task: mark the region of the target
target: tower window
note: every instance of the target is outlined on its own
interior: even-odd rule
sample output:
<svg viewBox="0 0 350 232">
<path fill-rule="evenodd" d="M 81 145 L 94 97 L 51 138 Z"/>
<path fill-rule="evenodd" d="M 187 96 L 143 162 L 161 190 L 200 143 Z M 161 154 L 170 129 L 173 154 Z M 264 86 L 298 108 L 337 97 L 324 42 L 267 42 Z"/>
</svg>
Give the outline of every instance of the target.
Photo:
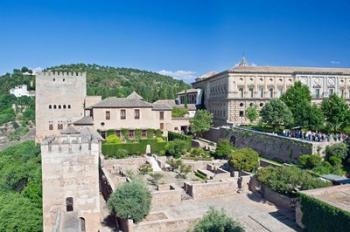
<svg viewBox="0 0 350 232">
<path fill-rule="evenodd" d="M 62 130 L 63 128 L 63 124 L 62 123 L 58 123 L 58 127 L 57 125 L 58 129 L 58 130 Z"/>
<path fill-rule="evenodd" d="M 61 109 L 61 105 L 58 105 L 58 108 Z"/>
<path fill-rule="evenodd" d="M 80 222 L 80 231 L 82 232 L 86 232 L 86 230 L 85 219 L 82 217 L 79 218 Z"/>
<path fill-rule="evenodd" d="M 52 107 L 55 109 L 58 107 L 55 105 Z"/>
<path fill-rule="evenodd" d="M 239 111 L 239 115 L 240 117 L 244 117 L 244 111 Z"/>
<path fill-rule="evenodd" d="M 63 105 L 63 109 L 66 109 L 66 105 Z"/>
<path fill-rule="evenodd" d="M 71 109 L 71 105 L 68 105 L 68 109 Z"/>
<path fill-rule="evenodd" d="M 52 105 L 49 105 L 49 109 L 52 109 Z"/>
<path fill-rule="evenodd" d="M 67 197 L 66 200 L 66 211 L 69 212 L 73 211 L 74 210 L 73 205 L 73 197 Z"/>
</svg>

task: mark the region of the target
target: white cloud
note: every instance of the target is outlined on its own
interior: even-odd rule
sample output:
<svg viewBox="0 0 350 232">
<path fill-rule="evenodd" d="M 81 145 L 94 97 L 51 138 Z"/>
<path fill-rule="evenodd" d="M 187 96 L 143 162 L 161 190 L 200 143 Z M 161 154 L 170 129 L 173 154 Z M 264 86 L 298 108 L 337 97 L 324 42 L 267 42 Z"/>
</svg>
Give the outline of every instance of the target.
<svg viewBox="0 0 350 232">
<path fill-rule="evenodd" d="M 330 63 L 334 65 L 340 64 L 342 62 L 335 60 L 331 60 Z"/>
<path fill-rule="evenodd" d="M 170 76 L 176 79 L 185 81 L 186 82 L 193 82 L 196 77 L 196 72 L 187 70 L 180 70 L 174 71 L 166 70 L 162 70 L 158 72 L 160 74 Z"/>
</svg>

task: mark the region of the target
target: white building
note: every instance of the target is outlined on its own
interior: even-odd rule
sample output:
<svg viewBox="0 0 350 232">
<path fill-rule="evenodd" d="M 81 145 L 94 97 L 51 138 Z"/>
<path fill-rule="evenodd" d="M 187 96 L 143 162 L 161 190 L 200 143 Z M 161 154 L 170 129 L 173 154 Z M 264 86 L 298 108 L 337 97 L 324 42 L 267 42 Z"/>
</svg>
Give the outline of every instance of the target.
<svg viewBox="0 0 350 232">
<path fill-rule="evenodd" d="M 28 91 L 27 86 L 28 85 L 19 85 L 14 88 L 10 89 L 9 93 L 17 97 L 28 96 L 30 97 L 35 96 L 35 92 L 33 91 Z"/>
</svg>

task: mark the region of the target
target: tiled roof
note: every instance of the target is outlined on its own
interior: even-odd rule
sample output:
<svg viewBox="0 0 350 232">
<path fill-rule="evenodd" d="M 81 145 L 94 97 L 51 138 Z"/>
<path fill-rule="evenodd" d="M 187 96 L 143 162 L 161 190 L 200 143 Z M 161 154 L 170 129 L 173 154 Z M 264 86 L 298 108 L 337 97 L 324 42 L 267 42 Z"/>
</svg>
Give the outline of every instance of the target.
<svg viewBox="0 0 350 232">
<path fill-rule="evenodd" d="M 80 132 L 72 126 L 70 126 L 66 127 L 63 131 L 62 129 L 61 134 L 66 134 L 64 135 L 71 134 L 80 134 Z"/>
<path fill-rule="evenodd" d="M 138 93 L 137 94 L 134 90 L 130 95 L 125 98 L 130 99 L 136 99 L 143 100 L 143 96 L 142 98 Z"/>
<path fill-rule="evenodd" d="M 93 125 L 93 119 L 91 117 L 87 116 L 86 116 L 72 123 L 75 125 Z"/>
<path fill-rule="evenodd" d="M 314 67 L 299 67 L 277 66 L 237 66 L 230 70 L 229 71 L 229 72 L 238 73 L 252 72 L 263 73 L 285 73 L 289 74 L 300 73 L 333 73 L 346 74 L 350 74 L 350 68 L 336 68 Z"/>
<path fill-rule="evenodd" d="M 153 105 L 152 104 L 142 100 L 134 98 L 123 98 L 109 97 L 99 102 L 91 107 L 92 108 L 152 108 Z"/>
</svg>

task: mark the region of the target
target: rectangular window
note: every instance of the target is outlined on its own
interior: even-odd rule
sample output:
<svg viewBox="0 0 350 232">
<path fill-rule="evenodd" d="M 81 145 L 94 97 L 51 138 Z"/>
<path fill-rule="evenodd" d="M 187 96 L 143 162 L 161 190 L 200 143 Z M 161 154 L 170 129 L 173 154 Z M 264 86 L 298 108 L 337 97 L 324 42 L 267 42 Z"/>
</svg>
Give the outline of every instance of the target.
<svg viewBox="0 0 350 232">
<path fill-rule="evenodd" d="M 106 111 L 105 114 L 105 118 L 106 120 L 110 120 L 110 111 Z"/>
<path fill-rule="evenodd" d="M 329 96 L 334 94 L 334 88 L 330 88 L 329 91 Z"/>
<path fill-rule="evenodd" d="M 273 98 L 274 94 L 273 92 L 273 88 L 270 88 L 269 90 L 270 94 L 270 98 Z"/>
<path fill-rule="evenodd" d="M 244 111 L 239 111 L 239 115 L 240 117 L 244 117 Z"/>
<path fill-rule="evenodd" d="M 160 113 L 160 120 L 164 120 L 164 112 L 162 111 L 158 113 Z"/>
<path fill-rule="evenodd" d="M 250 98 L 253 98 L 254 96 L 254 89 L 253 88 L 249 88 Z"/>
<path fill-rule="evenodd" d="M 133 130 L 129 130 L 128 134 L 129 138 L 133 138 L 134 136 L 135 131 Z"/>
<path fill-rule="evenodd" d="M 345 94 L 345 90 L 343 89 L 341 89 L 341 97 L 344 98 Z"/>
<path fill-rule="evenodd" d="M 73 205 L 73 198 L 71 197 L 67 197 L 66 200 L 66 211 L 69 212 L 70 212 L 74 210 Z"/>
<path fill-rule="evenodd" d="M 147 137 L 147 130 L 142 130 L 142 137 Z"/>
<path fill-rule="evenodd" d="M 240 97 L 243 98 L 244 96 L 243 88 L 239 88 Z"/>
<path fill-rule="evenodd" d="M 121 113 L 120 118 L 123 120 L 127 119 L 126 118 L 126 110 L 121 110 Z"/>
<path fill-rule="evenodd" d="M 135 109 L 134 112 L 134 118 L 136 119 L 140 119 L 140 110 L 139 109 Z"/>
<path fill-rule="evenodd" d="M 63 124 L 62 123 L 58 123 L 58 130 L 62 130 L 63 128 Z"/>
<path fill-rule="evenodd" d="M 49 122 L 49 130 L 53 130 L 54 128 L 53 123 L 51 122 Z"/>
<path fill-rule="evenodd" d="M 160 129 L 163 130 L 164 128 L 164 123 L 160 123 Z"/>
<path fill-rule="evenodd" d="M 264 88 L 260 88 L 260 98 L 263 98 L 264 96 Z"/>
<path fill-rule="evenodd" d="M 116 132 L 115 130 L 116 136 L 120 137 L 121 135 L 121 131 L 120 130 L 116 130 Z"/>
<path fill-rule="evenodd" d="M 316 98 L 320 98 L 320 90 L 321 89 L 317 88 L 315 90 L 315 96 Z"/>
</svg>

